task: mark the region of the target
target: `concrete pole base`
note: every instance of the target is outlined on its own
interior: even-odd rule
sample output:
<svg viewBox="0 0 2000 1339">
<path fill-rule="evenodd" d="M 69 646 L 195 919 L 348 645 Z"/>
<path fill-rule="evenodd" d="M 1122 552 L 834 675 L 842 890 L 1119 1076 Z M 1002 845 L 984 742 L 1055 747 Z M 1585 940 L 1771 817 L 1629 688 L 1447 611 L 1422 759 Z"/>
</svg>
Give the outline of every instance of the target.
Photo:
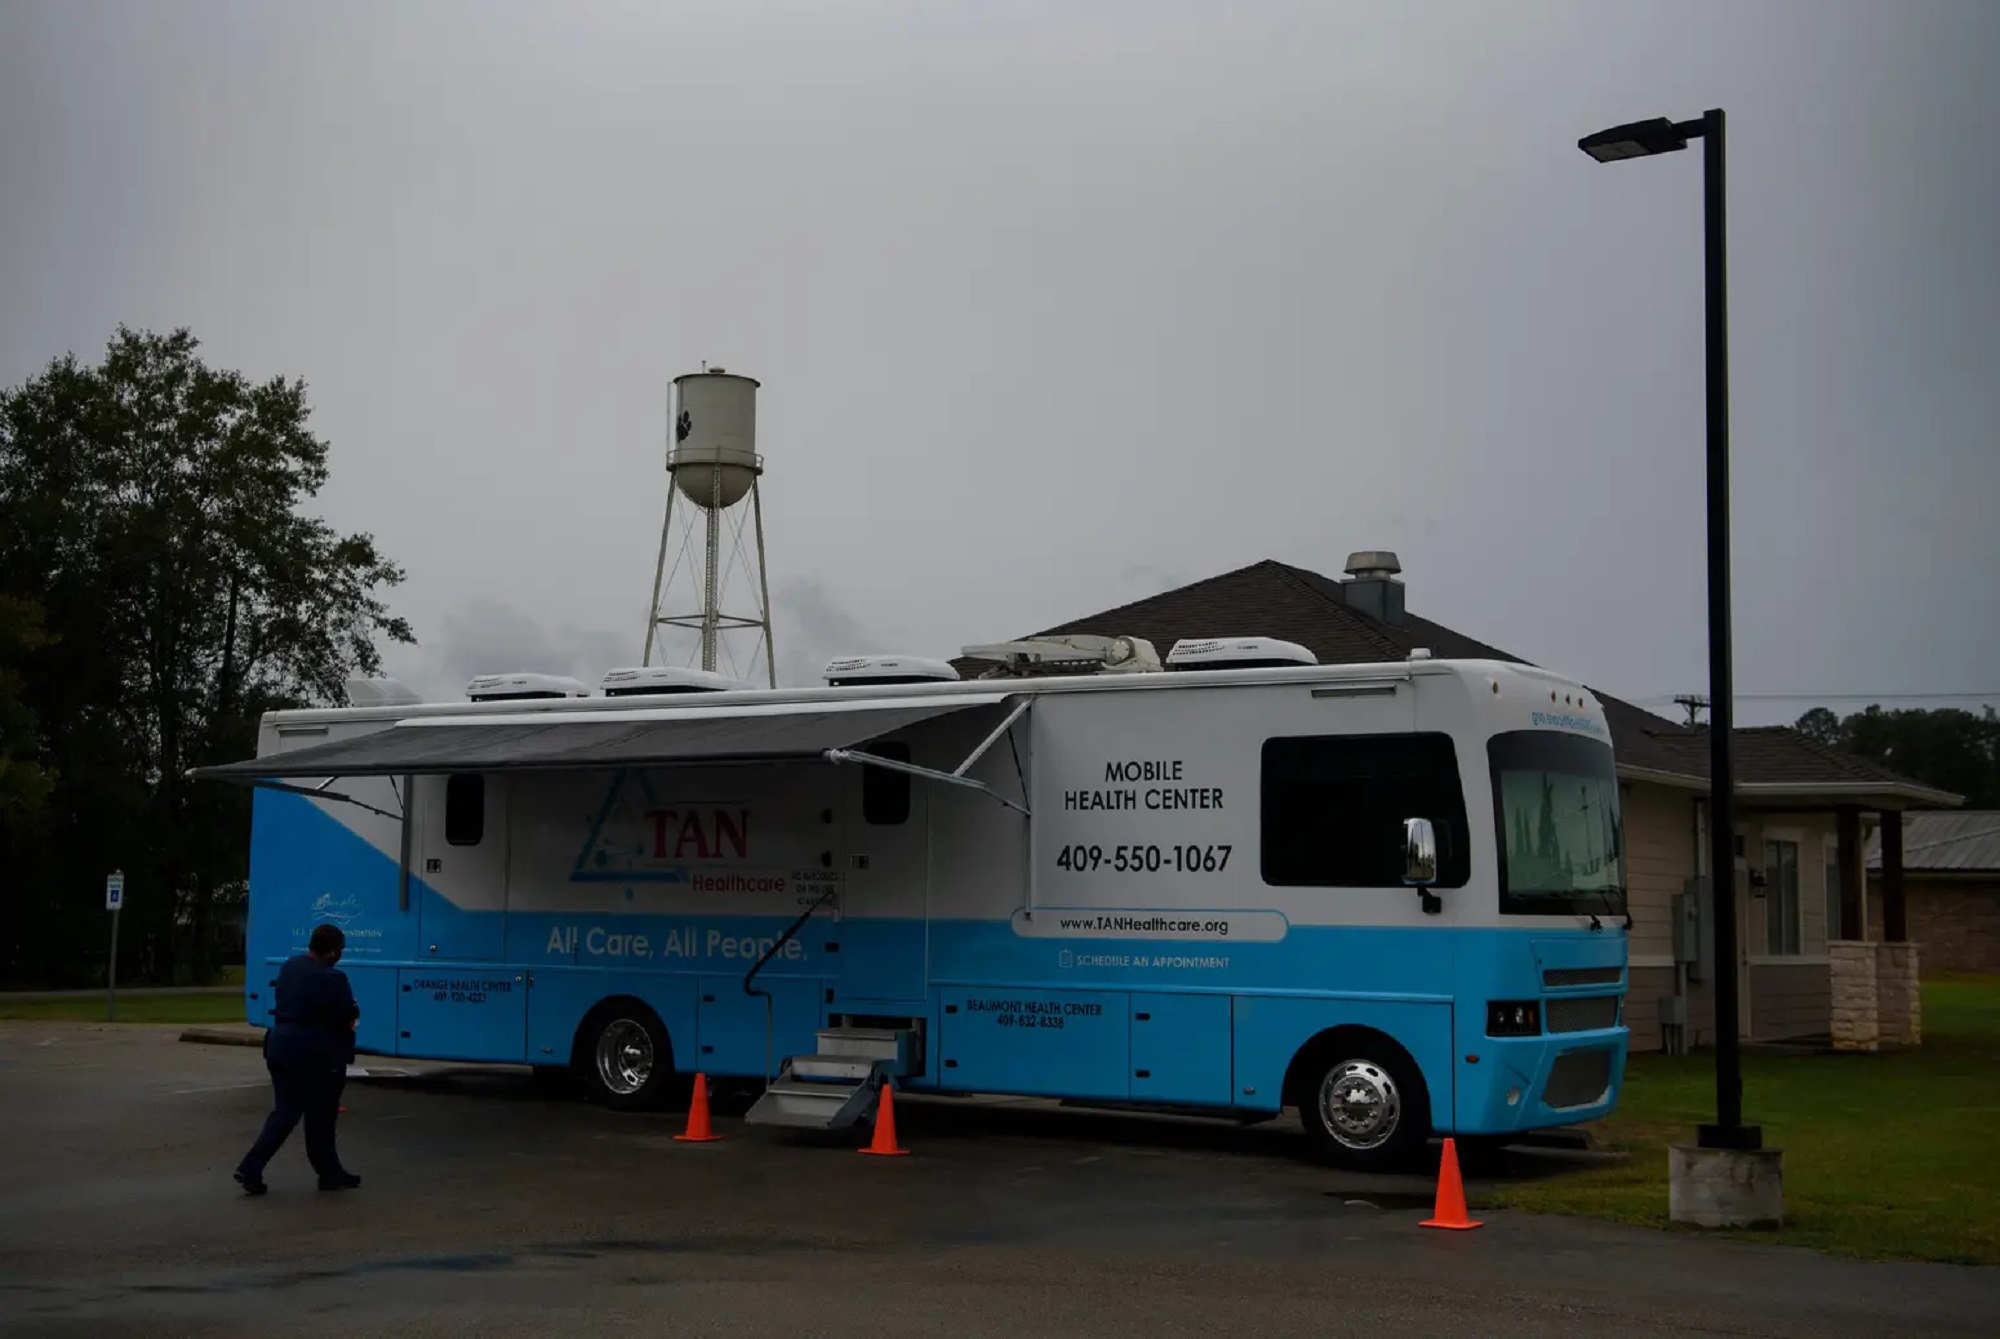
<svg viewBox="0 0 2000 1339">
<path fill-rule="evenodd" d="M 1783 1179 L 1780 1149 L 1734 1150 L 1675 1144 L 1669 1148 L 1670 1216 L 1673 1222 L 1713 1228 L 1774 1228 L 1783 1225 Z"/>
</svg>

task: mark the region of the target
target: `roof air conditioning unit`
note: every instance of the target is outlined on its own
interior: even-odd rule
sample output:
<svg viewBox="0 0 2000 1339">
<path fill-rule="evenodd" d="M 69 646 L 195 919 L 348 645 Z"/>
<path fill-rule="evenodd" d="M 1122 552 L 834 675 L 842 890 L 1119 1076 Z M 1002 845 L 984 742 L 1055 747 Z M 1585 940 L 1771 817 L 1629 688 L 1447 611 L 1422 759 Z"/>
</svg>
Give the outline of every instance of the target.
<svg viewBox="0 0 2000 1339">
<path fill-rule="evenodd" d="M 1202 671 L 1292 667 L 1318 664 L 1316 656 L 1306 648 L 1296 643 L 1267 637 L 1243 637 L 1216 639 L 1181 639 L 1170 651 L 1166 663 L 1170 671 Z"/>
<path fill-rule="evenodd" d="M 824 681 L 831 686 L 866 685 L 870 686 L 955 681 L 961 677 L 948 662 L 922 657 L 895 655 L 841 657 L 830 662 L 823 672 Z"/>
<path fill-rule="evenodd" d="M 469 700 L 480 702 L 588 697 L 588 686 L 572 678 L 531 673 L 505 673 L 475 676 L 467 685 L 466 694 Z"/>
<path fill-rule="evenodd" d="M 654 666 L 650 667 L 612 669 L 604 675 L 598 687 L 605 697 L 617 697 L 755 690 L 756 685 L 716 672 L 687 667 Z"/>
</svg>

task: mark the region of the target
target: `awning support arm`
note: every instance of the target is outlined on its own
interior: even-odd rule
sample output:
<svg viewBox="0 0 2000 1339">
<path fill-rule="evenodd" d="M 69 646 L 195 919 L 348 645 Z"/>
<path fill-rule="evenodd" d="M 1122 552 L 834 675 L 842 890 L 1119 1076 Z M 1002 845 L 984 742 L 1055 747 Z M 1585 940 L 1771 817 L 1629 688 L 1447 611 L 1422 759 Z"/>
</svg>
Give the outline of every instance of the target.
<svg viewBox="0 0 2000 1339">
<path fill-rule="evenodd" d="M 883 768 L 979 791 L 1025 816 L 1031 816 L 1029 809 L 1000 794 L 982 782 L 953 773 L 939 771 L 850 749 L 830 749 L 823 756 L 831 763 L 852 763 Z"/>
<path fill-rule="evenodd" d="M 994 744 L 998 742 L 1028 710 L 1032 703 L 1032 698 L 1023 698 L 1000 724 L 954 769 L 952 776 L 963 778 L 966 773 Z"/>
<path fill-rule="evenodd" d="M 329 778 L 318 787 L 306 787 L 268 779 L 257 779 L 250 783 L 253 788 L 260 788 L 349 803 L 369 812 L 399 823 L 405 822 L 405 814 L 392 813 L 340 792 L 334 792 L 327 789 L 334 778 Z M 405 798 L 404 807 L 407 812 L 408 803 Z"/>
</svg>

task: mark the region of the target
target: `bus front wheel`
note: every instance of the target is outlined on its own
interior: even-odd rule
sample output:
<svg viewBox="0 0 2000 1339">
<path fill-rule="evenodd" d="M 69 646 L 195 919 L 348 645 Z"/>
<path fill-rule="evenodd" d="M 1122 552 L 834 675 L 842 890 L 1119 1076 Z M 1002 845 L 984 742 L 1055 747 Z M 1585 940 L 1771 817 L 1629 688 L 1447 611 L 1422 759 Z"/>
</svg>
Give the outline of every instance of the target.
<svg viewBox="0 0 2000 1339">
<path fill-rule="evenodd" d="M 1320 1062 L 1309 1070 L 1299 1095 L 1302 1124 L 1314 1152 L 1321 1160 L 1344 1169 L 1370 1172 L 1395 1170 L 1411 1162 L 1429 1138 L 1428 1105 L 1420 1075 L 1397 1049 L 1366 1038 L 1331 1047 L 1319 1053 Z"/>
<path fill-rule="evenodd" d="M 608 1001 L 597 1009 L 581 1030 L 575 1068 L 590 1099 L 611 1109 L 627 1111 L 650 1110 L 662 1104 L 675 1080 L 671 1040 L 654 1011 L 635 1001 Z"/>
</svg>

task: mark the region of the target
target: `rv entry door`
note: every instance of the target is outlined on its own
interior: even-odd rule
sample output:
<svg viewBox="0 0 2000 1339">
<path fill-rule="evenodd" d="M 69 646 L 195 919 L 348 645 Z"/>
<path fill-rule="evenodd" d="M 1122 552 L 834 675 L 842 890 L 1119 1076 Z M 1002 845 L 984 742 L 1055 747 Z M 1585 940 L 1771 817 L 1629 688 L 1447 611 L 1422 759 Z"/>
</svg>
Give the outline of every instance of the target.
<svg viewBox="0 0 2000 1339">
<path fill-rule="evenodd" d="M 932 786 L 906 773 L 858 765 L 839 768 L 846 862 L 839 905 L 839 995 L 843 1005 L 921 1006 L 927 987 L 927 946 L 928 812 Z M 912 761 L 908 745 L 879 741 L 867 745 L 865 751 L 905 762 Z"/>
<path fill-rule="evenodd" d="M 416 811 L 419 824 L 411 879 L 418 918 L 417 958 L 421 961 L 499 961 L 504 941 L 508 837 L 507 802 L 508 777 L 471 773 L 415 778 Z"/>
</svg>

